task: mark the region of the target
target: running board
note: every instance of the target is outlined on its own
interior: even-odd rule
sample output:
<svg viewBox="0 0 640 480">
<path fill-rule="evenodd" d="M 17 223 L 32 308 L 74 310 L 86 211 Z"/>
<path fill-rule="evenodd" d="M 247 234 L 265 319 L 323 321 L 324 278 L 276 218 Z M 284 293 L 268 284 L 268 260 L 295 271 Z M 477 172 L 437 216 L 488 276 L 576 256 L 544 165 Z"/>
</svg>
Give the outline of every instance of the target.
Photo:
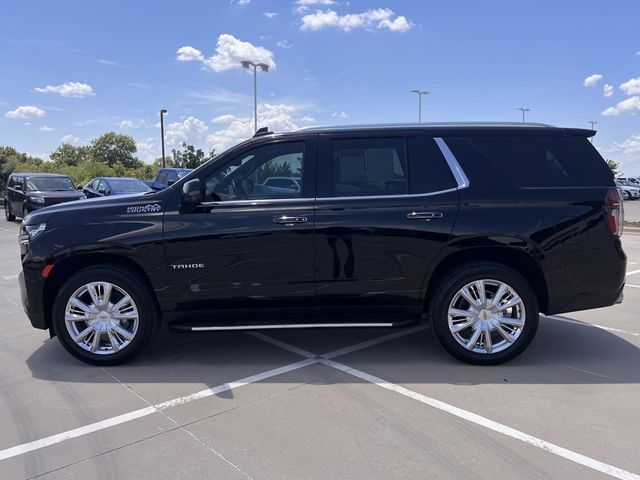
<svg viewBox="0 0 640 480">
<path fill-rule="evenodd" d="M 332 328 L 373 328 L 384 327 L 384 328 L 405 326 L 416 322 L 415 321 L 389 322 L 368 322 L 346 323 L 327 323 L 275 324 L 247 324 L 225 325 L 209 325 L 182 323 L 180 322 L 170 323 L 170 328 L 174 330 L 198 332 L 196 331 L 227 331 L 250 330 L 292 329 Z"/>
</svg>

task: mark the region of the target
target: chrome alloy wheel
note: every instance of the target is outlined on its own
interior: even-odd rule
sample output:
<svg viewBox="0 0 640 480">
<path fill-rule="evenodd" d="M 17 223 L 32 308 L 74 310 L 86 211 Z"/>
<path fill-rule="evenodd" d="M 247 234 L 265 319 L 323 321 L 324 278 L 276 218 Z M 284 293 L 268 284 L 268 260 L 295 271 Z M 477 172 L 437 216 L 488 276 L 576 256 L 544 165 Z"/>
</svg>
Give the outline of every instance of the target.
<svg viewBox="0 0 640 480">
<path fill-rule="evenodd" d="M 77 289 L 68 300 L 65 310 L 65 325 L 72 340 L 83 349 L 89 352 L 100 355 L 108 355 L 122 350 L 128 346 L 136 335 L 139 323 L 139 314 L 135 302 L 125 290 L 114 284 L 107 282 L 91 282 Z"/>
<path fill-rule="evenodd" d="M 448 313 L 448 324 L 450 332 L 458 343 L 470 351 L 482 354 L 490 354 L 502 351 L 510 347 L 521 335 L 526 321 L 526 314 L 523 301 L 516 291 L 506 283 L 491 279 L 482 279 L 470 283 L 461 288 L 454 296 L 449 306 Z"/>
</svg>

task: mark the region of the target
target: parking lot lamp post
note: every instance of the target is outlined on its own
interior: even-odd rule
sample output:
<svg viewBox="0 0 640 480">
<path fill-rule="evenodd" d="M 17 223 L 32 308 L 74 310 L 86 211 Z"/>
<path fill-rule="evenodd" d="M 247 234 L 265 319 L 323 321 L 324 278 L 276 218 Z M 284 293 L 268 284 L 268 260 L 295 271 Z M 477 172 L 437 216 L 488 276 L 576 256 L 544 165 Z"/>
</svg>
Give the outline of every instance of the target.
<svg viewBox="0 0 640 480">
<path fill-rule="evenodd" d="M 256 133 L 258 129 L 257 122 L 257 69 L 260 68 L 264 72 L 268 72 L 269 66 L 263 63 L 253 63 L 255 62 L 244 60 L 246 61 L 241 61 L 241 65 L 245 68 L 249 69 L 253 68 L 254 80 L 254 130 Z"/>
<path fill-rule="evenodd" d="M 591 129 L 594 130 L 595 130 L 595 125 L 599 123 L 596 121 L 589 121 L 587 122 L 591 124 Z M 591 142 L 592 144 L 593 142 L 593 136 L 590 138 Z"/>
<path fill-rule="evenodd" d="M 166 109 L 161 109 L 160 112 L 160 118 L 161 134 L 161 138 L 162 160 L 162 166 L 164 169 L 165 165 L 165 147 L 164 130 L 164 126 L 163 115 L 168 112 L 167 111 Z"/>
<path fill-rule="evenodd" d="M 524 107 L 520 107 L 516 109 L 522 111 L 522 123 L 525 123 L 525 113 L 531 110 L 530 108 Z"/>
<path fill-rule="evenodd" d="M 419 100 L 418 105 L 419 103 L 418 119 L 418 123 L 421 123 L 422 102 L 422 97 L 423 95 L 427 95 L 430 93 L 427 91 L 420 90 L 414 89 L 416 90 L 411 90 L 412 93 L 416 93 L 418 96 Z"/>
</svg>

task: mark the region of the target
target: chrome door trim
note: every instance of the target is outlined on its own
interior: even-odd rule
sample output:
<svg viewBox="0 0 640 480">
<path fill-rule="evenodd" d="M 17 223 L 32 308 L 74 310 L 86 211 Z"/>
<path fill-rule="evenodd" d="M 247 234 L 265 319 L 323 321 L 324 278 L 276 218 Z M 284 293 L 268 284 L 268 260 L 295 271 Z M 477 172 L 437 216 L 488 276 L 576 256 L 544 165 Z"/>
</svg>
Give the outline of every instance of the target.
<svg viewBox="0 0 640 480">
<path fill-rule="evenodd" d="M 458 189 L 467 188 L 470 184 L 470 182 L 457 160 L 455 156 L 441 136 L 434 138 L 437 145 L 444 157 L 451 170 L 454 177 L 458 185 Z"/>
</svg>

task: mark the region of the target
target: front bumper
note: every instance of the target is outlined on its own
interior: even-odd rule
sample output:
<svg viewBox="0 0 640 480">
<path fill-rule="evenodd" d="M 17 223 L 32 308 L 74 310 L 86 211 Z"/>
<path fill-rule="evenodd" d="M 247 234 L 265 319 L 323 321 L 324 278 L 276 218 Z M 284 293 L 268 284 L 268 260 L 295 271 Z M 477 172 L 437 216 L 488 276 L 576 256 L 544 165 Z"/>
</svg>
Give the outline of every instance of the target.
<svg viewBox="0 0 640 480">
<path fill-rule="evenodd" d="M 18 278 L 22 306 L 31 323 L 34 328 L 43 329 L 47 329 L 48 327 L 45 314 L 43 310 L 43 301 L 44 279 L 37 279 L 33 280 L 29 278 L 25 278 L 24 272 L 20 272 Z"/>
</svg>

